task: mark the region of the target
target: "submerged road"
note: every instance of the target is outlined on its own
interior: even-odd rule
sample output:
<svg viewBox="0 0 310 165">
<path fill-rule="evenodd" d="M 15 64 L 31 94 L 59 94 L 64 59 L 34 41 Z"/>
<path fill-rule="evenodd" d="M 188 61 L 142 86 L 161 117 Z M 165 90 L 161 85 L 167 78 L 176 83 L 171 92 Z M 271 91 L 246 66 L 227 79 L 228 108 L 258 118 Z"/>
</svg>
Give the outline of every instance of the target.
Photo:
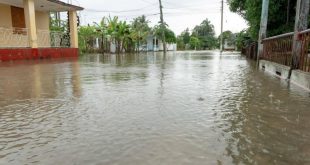
<svg viewBox="0 0 310 165">
<path fill-rule="evenodd" d="M 0 164 L 102 164 L 136 165 L 185 164 L 310 164 L 310 93 L 305 90 L 262 71 L 257 71 L 255 65 L 238 54 L 226 53 L 221 56 L 215 52 L 179 52 L 169 54 L 165 57 L 161 54 L 127 55 L 119 56 L 87 55 L 78 60 L 55 60 L 0 63 Z"/>
</svg>

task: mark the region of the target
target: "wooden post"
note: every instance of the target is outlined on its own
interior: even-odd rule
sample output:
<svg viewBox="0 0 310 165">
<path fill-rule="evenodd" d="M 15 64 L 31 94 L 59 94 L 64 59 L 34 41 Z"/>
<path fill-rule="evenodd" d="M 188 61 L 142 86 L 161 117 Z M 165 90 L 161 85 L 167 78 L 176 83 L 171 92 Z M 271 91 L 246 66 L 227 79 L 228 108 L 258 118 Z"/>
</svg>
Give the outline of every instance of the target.
<svg viewBox="0 0 310 165">
<path fill-rule="evenodd" d="M 302 47 L 302 42 L 300 38 L 299 37 L 299 32 L 306 30 L 308 26 L 309 7 L 309 2 L 310 0 L 297 0 L 296 13 L 295 23 L 294 36 L 293 42 L 292 57 L 291 71 L 299 68 L 300 57 L 302 52 L 301 53 Z M 289 77 L 290 79 L 291 73 L 291 72 L 290 72 Z"/>
<path fill-rule="evenodd" d="M 268 17 L 269 1 L 270 0 L 263 0 L 262 8 L 261 19 L 259 35 L 258 47 L 257 62 L 258 65 L 260 57 L 263 55 L 263 46 L 262 42 L 264 38 L 265 39 L 267 35 L 267 31 Z"/>
<path fill-rule="evenodd" d="M 159 0 L 160 8 L 160 18 L 161 24 L 162 36 L 163 46 L 164 54 L 166 54 L 167 50 L 166 51 L 166 46 L 165 31 L 165 26 L 163 16 L 163 12 L 162 8 L 163 8 L 161 0 Z"/>
</svg>

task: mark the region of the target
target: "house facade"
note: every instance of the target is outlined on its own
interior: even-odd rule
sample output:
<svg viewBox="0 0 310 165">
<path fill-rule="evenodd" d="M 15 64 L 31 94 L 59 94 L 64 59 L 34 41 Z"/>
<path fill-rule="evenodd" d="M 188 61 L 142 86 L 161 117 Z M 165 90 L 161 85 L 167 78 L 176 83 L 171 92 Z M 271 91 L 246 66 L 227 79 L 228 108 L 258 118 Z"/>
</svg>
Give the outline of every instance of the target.
<svg viewBox="0 0 310 165">
<path fill-rule="evenodd" d="M 65 57 L 78 57 L 78 33 L 77 26 L 78 20 L 76 11 L 83 10 L 83 8 L 62 2 L 58 0 L 0 0 L 0 7 L 0 61 L 4 61 L 28 59 L 56 58 Z M 56 31 L 54 32 L 50 30 L 50 12 L 68 12 L 69 24 L 68 31 L 64 32 Z"/>
<path fill-rule="evenodd" d="M 147 51 L 163 51 L 164 49 L 163 42 L 155 36 L 151 35 L 150 34 L 147 38 L 147 48 L 146 46 Z M 177 44 L 173 43 L 167 43 L 166 46 L 167 47 L 167 51 L 177 51 Z"/>
<path fill-rule="evenodd" d="M 224 42 L 224 46 L 223 47 L 225 51 L 233 51 L 237 50 L 237 48 L 235 44 L 235 41 L 232 42 L 227 40 L 227 38 Z"/>
</svg>

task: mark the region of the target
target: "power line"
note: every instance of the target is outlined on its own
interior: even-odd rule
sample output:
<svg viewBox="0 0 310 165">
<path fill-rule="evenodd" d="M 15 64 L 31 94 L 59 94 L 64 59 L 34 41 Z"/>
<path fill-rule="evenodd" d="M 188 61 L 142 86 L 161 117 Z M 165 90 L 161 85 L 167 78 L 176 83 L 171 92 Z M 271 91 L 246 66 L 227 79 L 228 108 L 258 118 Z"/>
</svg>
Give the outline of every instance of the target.
<svg viewBox="0 0 310 165">
<path fill-rule="evenodd" d="M 153 3 L 146 0 L 140 0 L 142 1 L 149 4 L 153 4 Z"/>
<path fill-rule="evenodd" d="M 156 3 L 151 5 L 146 6 L 142 8 L 127 10 L 122 10 L 118 11 L 112 10 L 105 10 L 89 9 L 85 9 L 85 11 L 92 12 L 100 12 L 105 13 L 103 12 L 110 13 L 127 13 L 132 12 L 143 11 L 143 10 L 151 7 L 155 7 L 153 6 L 158 3 Z"/>
</svg>

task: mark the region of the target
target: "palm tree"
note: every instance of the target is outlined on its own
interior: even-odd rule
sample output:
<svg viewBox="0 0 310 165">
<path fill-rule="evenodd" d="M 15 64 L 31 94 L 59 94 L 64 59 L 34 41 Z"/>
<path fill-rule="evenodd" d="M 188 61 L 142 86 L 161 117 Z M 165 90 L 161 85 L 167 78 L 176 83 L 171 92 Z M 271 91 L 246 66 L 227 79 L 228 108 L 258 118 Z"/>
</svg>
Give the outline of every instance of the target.
<svg viewBox="0 0 310 165">
<path fill-rule="evenodd" d="M 110 36 L 112 41 L 116 46 L 117 53 L 119 53 L 124 50 L 125 47 L 124 47 L 127 42 L 130 38 L 130 27 L 127 23 L 126 21 L 120 21 L 119 22 L 118 17 L 112 17 L 114 18 L 109 17 L 108 20 L 108 27 L 107 31 Z"/>
<path fill-rule="evenodd" d="M 146 42 L 146 39 L 149 34 L 151 29 L 148 24 L 149 22 L 143 14 L 142 16 L 135 18 L 132 23 L 132 33 L 131 35 L 134 41 L 136 42 L 137 46 L 137 51 L 139 52 L 141 42 L 144 43 Z"/>
</svg>

